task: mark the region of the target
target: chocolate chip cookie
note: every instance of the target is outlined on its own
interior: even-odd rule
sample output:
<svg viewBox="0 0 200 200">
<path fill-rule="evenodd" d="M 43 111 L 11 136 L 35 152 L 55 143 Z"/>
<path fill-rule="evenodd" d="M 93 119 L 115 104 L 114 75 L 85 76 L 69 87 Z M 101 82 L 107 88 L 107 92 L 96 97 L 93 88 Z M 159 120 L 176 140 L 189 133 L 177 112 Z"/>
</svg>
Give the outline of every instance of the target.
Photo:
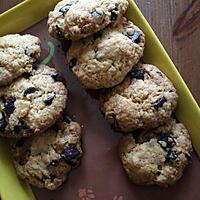
<svg viewBox="0 0 200 200">
<path fill-rule="evenodd" d="M 75 167 L 79 164 L 82 153 L 81 144 L 81 129 L 79 124 L 75 122 L 69 120 L 69 118 L 64 119 L 66 120 L 59 121 L 46 131 L 42 135 L 28 138 L 24 138 L 14 141 L 11 147 L 13 153 L 14 163 L 17 173 L 20 177 L 28 182 L 33 185 L 41 188 L 45 188 L 50 190 L 54 190 L 60 186 L 66 179 L 71 169 Z"/>
<path fill-rule="evenodd" d="M 67 95 L 67 89 L 63 83 L 55 80 L 56 70 L 47 66 L 41 65 L 31 73 L 34 74 L 26 74 L 25 77 L 21 77 L 17 79 L 9 86 L 0 88 L 0 135 L 6 137 L 24 137 L 41 133 L 51 126 L 59 117 L 66 105 Z M 37 73 L 42 71 L 44 73 Z"/>
<path fill-rule="evenodd" d="M 148 64 L 139 64 L 132 69 L 125 80 L 120 84 L 112 89 L 109 89 L 107 93 L 102 95 L 101 102 L 101 109 L 104 114 L 106 119 L 110 123 L 116 128 L 122 131 L 127 132 L 132 131 L 136 129 L 154 128 L 165 122 L 171 115 L 176 106 L 178 97 L 176 90 L 173 85 L 167 77 L 156 67 L 152 65 Z"/>
<path fill-rule="evenodd" d="M 155 129 L 143 131 L 138 131 L 122 138 L 120 144 L 120 156 L 124 169 L 129 177 L 133 182 L 137 184 L 148 185 L 155 185 L 153 184 L 164 186 L 171 185 L 181 178 L 182 175 L 185 168 L 189 163 L 191 156 L 192 146 L 189 134 L 183 124 L 179 123 L 172 119 L 170 119 L 166 124 Z"/>
<path fill-rule="evenodd" d="M 83 86 L 87 89 L 98 89 L 112 87 L 122 82 L 126 75 L 139 60 L 143 54 L 145 39 L 143 32 L 130 21 L 123 17 L 117 26 L 111 26 L 107 28 L 102 31 L 97 33 L 90 37 L 79 41 L 73 42 L 67 54 L 67 61 L 69 66 L 75 74 Z"/>
<path fill-rule="evenodd" d="M 104 28 L 111 23 L 117 23 L 126 11 L 128 6 L 128 0 L 63 0 L 58 3 L 53 11 L 49 13 L 48 25 L 49 29 L 49 33 L 54 37 L 60 39 L 64 38 L 73 40 L 77 40 L 88 36 Z"/>
<path fill-rule="evenodd" d="M 41 48 L 40 46 L 40 42 L 39 38 L 36 37 L 28 34 L 24 35 L 15 34 L 11 34 L 1 37 L 0 38 L 0 86 L 8 85 L 10 83 L 16 78 L 26 72 L 30 72 L 32 68 L 32 65 L 40 55 Z"/>
</svg>

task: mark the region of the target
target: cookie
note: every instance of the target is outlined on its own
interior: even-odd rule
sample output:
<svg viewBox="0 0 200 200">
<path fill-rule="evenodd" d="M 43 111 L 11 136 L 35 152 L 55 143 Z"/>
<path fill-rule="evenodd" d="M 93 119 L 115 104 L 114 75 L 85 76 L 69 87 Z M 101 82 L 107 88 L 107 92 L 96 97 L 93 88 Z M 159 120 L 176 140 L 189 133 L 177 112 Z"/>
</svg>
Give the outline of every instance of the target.
<svg viewBox="0 0 200 200">
<path fill-rule="evenodd" d="M 170 119 L 166 124 L 155 129 L 137 132 L 123 137 L 120 142 L 120 156 L 124 169 L 128 176 L 134 183 L 144 185 L 155 185 L 166 186 L 174 184 L 178 180 L 180 179 L 183 174 L 185 167 L 189 164 L 191 156 L 190 154 L 192 151 L 192 146 L 189 134 L 183 124 L 179 123 L 172 119 Z"/>
<path fill-rule="evenodd" d="M 21 77 L 17 79 L 9 86 L 0 88 L 0 135 L 6 137 L 24 137 L 32 135 L 40 134 L 52 125 L 59 118 L 61 113 L 66 106 L 67 96 L 67 90 L 65 86 L 62 82 L 56 81 L 55 76 L 57 73 L 55 69 L 42 65 L 38 65 L 37 69 L 33 70 L 32 74 L 26 74 L 25 77 Z"/>
<path fill-rule="evenodd" d="M 87 89 L 98 89 L 112 87 L 122 82 L 126 75 L 139 60 L 143 54 L 145 40 L 143 32 L 130 21 L 125 18 L 123 18 L 117 26 L 111 26 L 107 28 L 102 31 L 97 33 L 90 37 L 79 41 L 73 42 L 67 54 L 67 61 L 69 66 L 78 78 L 82 85 Z"/>
<path fill-rule="evenodd" d="M 66 180 L 69 173 L 72 169 L 79 165 L 80 159 L 82 154 L 81 143 L 81 129 L 79 124 L 75 122 L 71 121 L 70 122 L 68 117 L 66 121 L 60 121 L 46 131 L 42 135 L 28 138 L 24 138 L 16 140 L 12 143 L 11 147 L 14 163 L 17 173 L 19 177 L 27 181 L 31 184 L 40 188 L 45 188 L 50 190 L 54 190 L 60 186 Z"/>
<path fill-rule="evenodd" d="M 49 13 L 48 23 L 49 33 L 54 37 L 60 39 L 64 38 L 74 40 L 78 40 L 86 37 L 98 31 L 104 29 L 108 24 L 112 23 L 116 24 L 120 19 L 127 9 L 128 5 L 128 0 L 63 0 L 58 3 L 53 11 Z"/>
<path fill-rule="evenodd" d="M 12 34 L 1 37 L 0 38 L 0 86 L 2 86 L 10 84 L 13 80 L 21 75 L 26 72 L 30 72 L 32 68 L 32 65 L 40 55 L 41 50 L 39 38 L 36 37 L 28 34 L 24 35 L 15 34 Z"/>
<path fill-rule="evenodd" d="M 167 77 L 156 67 L 152 65 L 148 64 L 139 64 L 133 68 L 127 77 L 122 83 L 115 87 L 109 90 L 101 96 L 101 109 L 104 114 L 108 122 L 112 124 L 115 128 L 125 132 L 129 132 L 137 129 L 141 129 L 154 128 L 165 122 L 171 115 L 176 106 L 178 97 L 176 90 L 173 85 Z"/>
</svg>

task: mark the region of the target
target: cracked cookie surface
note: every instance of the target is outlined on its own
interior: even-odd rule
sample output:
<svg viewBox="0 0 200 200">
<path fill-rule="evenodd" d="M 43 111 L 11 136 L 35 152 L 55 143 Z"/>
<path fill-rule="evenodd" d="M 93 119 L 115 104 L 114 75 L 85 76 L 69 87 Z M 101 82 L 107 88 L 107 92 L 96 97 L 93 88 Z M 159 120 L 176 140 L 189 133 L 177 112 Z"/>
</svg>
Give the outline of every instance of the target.
<svg viewBox="0 0 200 200">
<path fill-rule="evenodd" d="M 111 89 L 105 94 L 102 95 L 101 100 L 101 109 L 104 114 L 108 122 L 112 124 L 118 129 L 125 132 L 129 132 L 138 129 L 154 128 L 165 122 L 171 115 L 176 106 L 178 97 L 176 90 L 173 85 L 167 77 L 156 67 L 152 65 L 146 64 L 138 64 L 129 74 L 123 82 L 117 86 Z"/>
<path fill-rule="evenodd" d="M 60 39 L 64 38 L 68 39 L 77 40 L 88 36 L 104 28 L 111 23 L 117 23 L 126 11 L 128 6 L 128 0 L 63 0 L 58 3 L 53 11 L 50 12 L 48 21 L 49 33 L 54 37 Z"/>
<path fill-rule="evenodd" d="M 30 72 L 32 70 L 32 66 L 33 64 L 40 55 L 41 50 L 39 38 L 36 37 L 32 35 L 26 34 L 27 35 L 11 34 L 1 37 L 0 38 L 0 86 L 8 85 L 10 83 L 15 79 L 21 75 L 26 72 Z"/>
<path fill-rule="evenodd" d="M 58 121 L 50 128 L 41 135 L 33 137 L 16 140 L 11 144 L 11 149 L 13 153 L 14 163 L 17 173 L 22 179 L 24 179 L 33 185 L 41 188 L 45 188 L 50 190 L 54 190 L 60 186 L 66 180 L 68 175 L 73 168 L 79 165 L 80 159 L 82 155 L 81 142 L 81 128 L 79 124 L 68 119 L 66 120 Z"/>
<path fill-rule="evenodd" d="M 137 134 L 135 133 L 122 137 L 119 148 L 121 161 L 125 171 L 130 179 L 136 184 L 149 185 L 155 185 L 153 184 L 164 186 L 171 185 L 181 178 L 182 175 L 185 168 L 189 163 L 191 158 L 192 146 L 189 134 L 183 124 L 177 123 L 174 119 L 170 119 L 166 124 L 155 129 L 143 131 L 138 131 Z"/>
<path fill-rule="evenodd" d="M 83 86 L 87 89 L 98 89 L 112 87 L 122 82 L 126 75 L 139 60 L 143 54 L 145 39 L 143 32 L 130 21 L 124 18 L 123 17 L 117 26 L 111 26 L 97 33 L 92 36 L 82 40 L 73 42 L 67 53 L 67 62 L 69 66 L 75 74 Z"/>
<path fill-rule="evenodd" d="M 44 131 L 48 128 L 59 118 L 61 113 L 64 109 L 66 105 L 67 97 L 67 90 L 65 86 L 62 82 L 56 81 L 56 70 L 47 66 L 39 65 L 32 72 L 32 74 L 28 74 L 27 73 L 25 77 L 21 77 L 17 79 L 10 85 L 6 87 L 0 87 L 0 135 L 6 137 L 24 137 L 32 135 L 39 134 Z"/>
</svg>

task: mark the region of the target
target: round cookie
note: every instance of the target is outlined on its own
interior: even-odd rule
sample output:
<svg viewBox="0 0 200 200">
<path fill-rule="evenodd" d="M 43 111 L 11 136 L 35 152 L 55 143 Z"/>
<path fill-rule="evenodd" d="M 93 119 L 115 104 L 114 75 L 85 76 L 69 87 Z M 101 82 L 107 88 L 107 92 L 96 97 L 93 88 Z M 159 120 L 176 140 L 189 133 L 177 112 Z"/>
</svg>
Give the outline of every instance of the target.
<svg viewBox="0 0 200 200">
<path fill-rule="evenodd" d="M 142 57 L 144 48 L 145 40 L 143 32 L 130 21 L 123 17 L 117 26 L 111 26 L 101 31 L 86 39 L 79 41 L 73 42 L 67 54 L 67 61 L 69 66 L 78 78 L 82 85 L 87 89 L 97 89 L 113 87 L 123 81 L 123 80 L 127 74 L 138 61 Z"/>
<path fill-rule="evenodd" d="M 128 7 L 128 0 L 64 0 L 59 2 L 56 6 L 54 10 L 49 13 L 48 26 L 50 35 L 56 38 L 60 39 L 64 38 L 74 40 L 78 40 L 86 37 L 96 32 L 105 28 L 109 24 L 113 22 L 117 23 L 126 11 Z"/>
<path fill-rule="evenodd" d="M 1 37 L 0 38 L 0 86 L 2 86 L 6 85 L 10 83 L 16 78 L 23 74 L 25 72 L 30 72 L 32 68 L 32 65 L 40 55 L 41 50 L 39 38 L 36 37 L 28 34 L 24 35 L 15 34 L 11 34 Z"/>
<path fill-rule="evenodd" d="M 21 77 L 17 79 L 9 86 L 0 88 L 0 135 L 6 137 L 24 137 L 38 134 L 44 131 L 52 125 L 59 118 L 61 113 L 66 106 L 67 94 L 67 90 L 63 83 L 55 80 L 56 70 L 47 66 L 41 65 L 34 70 L 32 75 L 27 73 L 25 77 Z M 44 73 L 37 74 L 37 70 L 39 72 L 44 71 Z"/>
<path fill-rule="evenodd" d="M 41 135 L 39 136 L 21 139 L 14 141 L 11 147 L 13 153 L 14 163 L 17 173 L 21 178 L 27 181 L 31 184 L 40 188 L 45 188 L 50 190 L 54 190 L 60 186 L 67 178 L 68 175 L 72 168 L 78 166 L 82 154 L 81 143 L 81 129 L 79 124 L 68 119 L 67 120 L 58 122 Z"/>
<path fill-rule="evenodd" d="M 168 78 L 156 67 L 152 65 L 148 64 L 139 64 L 135 67 L 134 67 L 127 77 L 122 83 L 115 87 L 109 90 L 101 96 L 101 109 L 104 114 L 106 119 L 110 123 L 116 128 L 120 130 L 125 132 L 129 132 L 138 129 L 154 128 L 158 126 L 167 120 L 171 115 L 176 106 L 177 102 L 178 95 L 176 94 L 176 90 Z"/>
<path fill-rule="evenodd" d="M 155 185 L 165 186 L 174 184 L 178 180 L 180 179 L 186 166 L 188 165 L 191 157 L 190 153 L 192 152 L 192 146 L 189 134 L 183 124 L 179 123 L 172 119 L 170 119 L 166 124 L 155 129 L 137 132 L 123 137 L 120 142 L 120 156 L 124 169 L 129 177 L 134 183 L 144 185 Z"/>
</svg>

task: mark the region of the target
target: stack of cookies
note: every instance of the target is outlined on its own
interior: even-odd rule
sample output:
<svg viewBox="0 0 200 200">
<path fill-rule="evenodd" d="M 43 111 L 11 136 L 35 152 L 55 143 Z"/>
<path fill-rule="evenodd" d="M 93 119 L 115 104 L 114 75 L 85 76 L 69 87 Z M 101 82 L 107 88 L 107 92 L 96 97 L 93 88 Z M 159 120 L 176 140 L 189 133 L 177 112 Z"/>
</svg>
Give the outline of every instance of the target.
<svg viewBox="0 0 200 200">
<path fill-rule="evenodd" d="M 181 177 L 185 167 L 189 162 L 192 147 L 190 138 L 186 129 L 183 125 L 171 117 L 177 103 L 178 96 L 174 87 L 170 81 L 157 67 L 150 64 L 141 63 L 141 60 L 145 46 L 145 36 L 143 32 L 130 21 L 123 16 L 128 8 L 128 0 L 63 0 L 58 3 L 53 11 L 49 13 L 48 25 L 50 35 L 60 40 L 66 39 L 72 41 L 66 57 L 69 66 L 85 89 L 101 91 L 101 109 L 106 119 L 112 126 L 123 134 L 120 144 L 120 157 L 124 168 L 127 174 L 134 183 L 141 184 L 147 184 L 168 185 L 173 184 Z"/>
<path fill-rule="evenodd" d="M 4 36 L 0 38 L 0 124 L 0 136 L 9 138 L 13 159 L 14 165 L 19 176 L 35 186 L 42 187 L 49 189 L 55 189 L 63 183 L 71 169 L 78 165 L 82 153 L 80 140 L 81 138 L 81 129 L 79 124 L 71 120 L 65 113 L 67 98 L 68 98 L 66 86 L 60 81 L 56 70 L 45 65 L 40 65 L 34 64 L 40 55 L 41 50 L 39 38 L 31 35 L 24 35 L 14 34 Z"/>
</svg>

